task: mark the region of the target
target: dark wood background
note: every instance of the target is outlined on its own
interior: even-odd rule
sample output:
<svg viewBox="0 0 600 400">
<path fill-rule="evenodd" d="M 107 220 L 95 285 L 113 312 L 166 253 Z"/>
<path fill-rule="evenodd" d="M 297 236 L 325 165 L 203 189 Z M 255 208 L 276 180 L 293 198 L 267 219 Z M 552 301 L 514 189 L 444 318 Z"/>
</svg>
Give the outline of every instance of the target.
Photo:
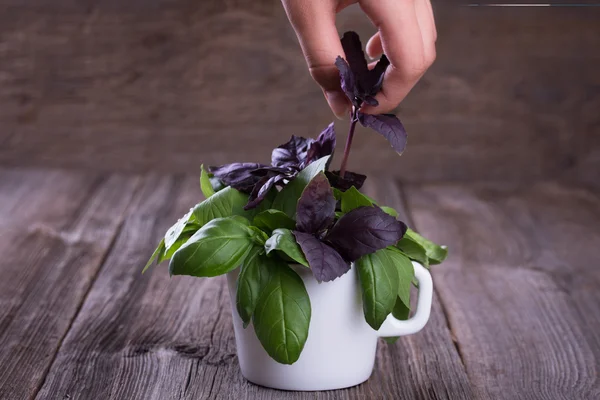
<svg viewBox="0 0 600 400">
<path fill-rule="evenodd" d="M 0 165 L 52 166 L 109 171 L 133 171 L 196 172 L 201 162 L 212 164 L 237 160 L 266 161 L 273 145 L 283 142 L 292 134 L 314 136 L 333 119 L 318 87 L 311 81 L 295 38 L 278 0 L 134 0 L 80 0 L 1 0 L 0 29 Z M 408 182 L 484 180 L 505 181 L 557 178 L 597 185 L 600 155 L 600 8 L 472 8 L 460 6 L 468 1 L 433 1 L 439 30 L 438 61 L 401 106 L 399 113 L 410 133 L 408 150 L 399 160 L 381 138 L 361 128 L 351 158 L 351 168 L 368 172 L 385 171 Z M 357 30 L 365 40 L 374 29 L 355 6 L 339 15 L 339 31 Z M 338 122 L 339 132 L 345 135 L 347 123 Z"/>
</svg>

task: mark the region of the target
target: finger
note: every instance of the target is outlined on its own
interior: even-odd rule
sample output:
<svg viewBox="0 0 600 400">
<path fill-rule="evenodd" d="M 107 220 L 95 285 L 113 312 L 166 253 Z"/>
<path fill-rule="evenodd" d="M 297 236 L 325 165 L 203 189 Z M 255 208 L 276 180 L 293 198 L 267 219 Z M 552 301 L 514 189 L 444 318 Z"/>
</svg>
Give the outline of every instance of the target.
<svg viewBox="0 0 600 400">
<path fill-rule="evenodd" d="M 433 27 L 433 34 L 434 42 L 437 41 L 437 29 L 435 25 L 435 20 L 434 13 L 432 7 L 431 1 L 429 0 L 427 0 L 426 2 L 429 10 L 430 15 L 431 23 Z"/>
<path fill-rule="evenodd" d="M 341 89 L 339 73 L 334 63 L 337 56 L 344 56 L 339 36 L 335 26 L 335 20 L 336 2 L 327 0 L 311 1 L 304 1 L 284 0 L 283 3 L 289 19 L 296 33 L 312 77 L 322 88 L 328 103 L 334 114 L 339 118 L 344 118 L 350 110 L 350 102 Z"/>
<path fill-rule="evenodd" d="M 415 5 L 415 10 L 423 41 L 424 57 L 427 61 L 432 63 L 436 56 L 435 48 L 435 44 L 437 37 L 431 6 L 429 0 L 416 0 Z"/>
<path fill-rule="evenodd" d="M 387 69 L 381 92 L 376 97 L 380 105 L 376 107 L 368 106 L 364 107 L 363 111 L 369 113 L 378 113 L 390 111 L 400 103 L 412 88 L 427 68 L 428 64 L 425 58 L 424 43 L 416 13 L 415 0 L 362 0 L 360 5 L 379 30 L 383 50 L 391 62 L 391 66 Z"/>
<path fill-rule="evenodd" d="M 383 53 L 383 49 L 379 32 L 377 32 L 371 37 L 367 43 L 366 48 L 367 55 L 372 59 L 380 57 Z"/>
</svg>

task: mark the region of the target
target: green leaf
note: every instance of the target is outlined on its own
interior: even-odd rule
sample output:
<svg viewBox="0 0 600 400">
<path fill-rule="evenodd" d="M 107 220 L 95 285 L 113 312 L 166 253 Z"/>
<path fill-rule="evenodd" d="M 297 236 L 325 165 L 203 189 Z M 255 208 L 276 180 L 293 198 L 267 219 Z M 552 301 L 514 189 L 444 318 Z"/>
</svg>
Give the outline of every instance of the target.
<svg viewBox="0 0 600 400">
<path fill-rule="evenodd" d="M 403 238 L 395 245 L 399 249 L 410 259 L 418 262 L 427 268 L 429 265 L 429 260 L 427 256 L 426 251 L 421 245 L 409 236 L 405 234 Z"/>
<path fill-rule="evenodd" d="M 253 314 L 253 323 L 256 334 L 263 347 L 274 360 L 283 364 L 293 364 L 300 356 L 308 336 L 311 314 L 311 307 L 310 300 L 302 279 L 284 262 L 280 261 L 274 263 L 269 268 L 270 279 L 260 295 Z"/>
<path fill-rule="evenodd" d="M 264 247 L 265 243 L 269 238 L 269 236 L 263 231 L 259 228 L 255 226 L 251 226 L 249 227 L 255 234 L 253 238 L 256 244 L 258 244 L 261 248 Z"/>
<path fill-rule="evenodd" d="M 164 251 L 165 246 L 164 242 L 164 238 L 159 244 L 146 264 L 142 271 L 142 274 L 148 270 L 156 258 L 157 259 Z"/>
<path fill-rule="evenodd" d="M 272 208 L 283 211 L 286 214 L 293 219 L 295 218 L 297 203 L 304 189 L 311 180 L 320 172 L 324 171 L 328 161 L 331 156 L 325 156 L 310 164 L 305 168 L 279 192 L 277 194 L 273 203 Z"/>
<path fill-rule="evenodd" d="M 256 245 L 254 236 L 257 234 L 248 226 L 249 222 L 241 217 L 231 217 L 227 218 L 219 218 L 212 220 L 195 233 L 181 248 L 174 253 L 169 266 L 170 275 L 187 275 L 201 277 L 210 277 L 224 274 L 238 267 L 245 259 L 252 247 Z"/>
<path fill-rule="evenodd" d="M 381 206 L 381 209 L 386 213 L 396 218 L 397 218 L 399 214 L 398 213 L 396 210 L 390 207 L 385 206 Z"/>
<path fill-rule="evenodd" d="M 260 295 L 263 291 L 269 279 L 269 273 L 273 266 L 274 260 L 259 253 L 263 252 L 263 247 L 254 247 L 242 265 L 237 279 L 236 300 L 236 308 L 245 328 L 246 328 L 250 321 Z"/>
<path fill-rule="evenodd" d="M 272 235 L 265 244 L 265 249 L 267 254 L 274 250 L 282 252 L 296 262 L 305 266 L 310 267 L 292 232 L 288 229 L 277 229 L 273 231 Z"/>
<path fill-rule="evenodd" d="M 195 206 L 193 210 L 193 214 L 196 223 L 202 226 L 214 219 L 227 217 L 237 215 L 246 217 L 250 215 L 243 209 L 248 200 L 248 195 L 242 193 L 231 187 L 226 188 L 217 192 L 212 196 Z"/>
<path fill-rule="evenodd" d="M 367 197 L 361 193 L 353 186 L 351 188 L 342 193 L 341 204 L 341 209 L 344 214 L 350 211 L 359 207 L 366 206 L 372 206 L 373 202 Z"/>
<path fill-rule="evenodd" d="M 176 241 L 171 245 L 169 249 L 162 252 L 157 259 L 157 263 L 160 263 L 166 260 L 171 258 L 175 252 L 185 244 L 193 235 L 200 228 L 195 225 L 184 230 Z"/>
<path fill-rule="evenodd" d="M 389 247 L 384 249 L 384 253 L 388 256 L 390 260 L 396 267 L 398 271 L 399 284 L 398 285 L 398 296 L 409 309 L 410 307 L 410 294 L 412 281 L 414 277 L 414 268 L 409 258 L 407 257 L 394 247 Z"/>
<path fill-rule="evenodd" d="M 269 209 L 259 213 L 254 217 L 253 224 L 259 228 L 265 231 L 270 233 L 279 228 L 291 229 L 295 229 L 295 221 L 281 211 L 273 209 Z"/>
<path fill-rule="evenodd" d="M 337 201 L 341 201 L 342 197 L 344 192 L 334 187 L 332 187 L 333 192 L 334 196 Z"/>
<path fill-rule="evenodd" d="M 216 193 L 211 183 L 210 178 L 210 177 L 207 171 L 205 170 L 204 165 L 201 165 L 201 171 L 200 182 L 201 190 L 206 199 L 210 197 Z"/>
<path fill-rule="evenodd" d="M 398 297 L 392 311 L 392 315 L 397 319 L 402 320 L 406 320 L 409 318 L 410 314 L 410 305 L 406 305 L 406 303 L 399 297 Z"/>
<path fill-rule="evenodd" d="M 407 237 L 418 244 L 425 249 L 426 254 L 429 260 L 428 260 L 431 265 L 439 264 L 445 260 L 448 252 L 446 246 L 441 246 L 436 244 L 420 235 L 414 231 L 409 228 L 404 236 Z"/>
<path fill-rule="evenodd" d="M 164 240 L 166 250 L 168 250 L 177 240 L 188 224 L 195 221 L 195 218 L 193 213 L 193 209 L 189 209 L 191 210 L 181 218 L 172 226 L 167 231 L 165 235 Z"/>
<path fill-rule="evenodd" d="M 392 312 L 398 293 L 399 280 L 397 267 L 390 260 L 389 256 L 385 252 L 385 248 L 374 253 L 366 255 L 356 261 L 356 265 L 362 289 L 363 309 L 367 323 L 375 330 L 379 329 L 388 315 Z"/>
</svg>

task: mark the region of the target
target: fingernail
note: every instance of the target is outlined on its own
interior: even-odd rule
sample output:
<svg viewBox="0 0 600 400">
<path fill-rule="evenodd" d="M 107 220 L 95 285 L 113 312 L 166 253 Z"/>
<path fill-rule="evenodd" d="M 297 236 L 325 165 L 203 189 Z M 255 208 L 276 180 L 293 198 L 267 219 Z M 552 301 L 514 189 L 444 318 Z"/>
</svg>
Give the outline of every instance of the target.
<svg viewBox="0 0 600 400">
<path fill-rule="evenodd" d="M 349 108 L 348 102 L 345 95 L 339 91 L 326 91 L 325 94 L 328 103 L 334 114 L 338 119 L 343 120 L 348 118 Z"/>
</svg>

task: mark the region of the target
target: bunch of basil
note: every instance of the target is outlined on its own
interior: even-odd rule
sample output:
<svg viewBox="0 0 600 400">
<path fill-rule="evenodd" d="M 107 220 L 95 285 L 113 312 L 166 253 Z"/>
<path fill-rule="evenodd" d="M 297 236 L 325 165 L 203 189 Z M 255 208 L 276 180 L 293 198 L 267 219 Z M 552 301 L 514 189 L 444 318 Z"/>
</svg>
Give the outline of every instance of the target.
<svg viewBox="0 0 600 400">
<path fill-rule="evenodd" d="M 427 266 L 443 262 L 447 253 L 446 249 L 422 237 L 397 220 L 398 213 L 393 208 L 381 206 L 359 191 L 367 177 L 344 170 L 350 146 L 346 147 L 341 171 L 329 171 L 329 163 L 336 145 L 335 129 L 332 123 L 315 140 L 294 136 L 286 143 L 272 150 L 271 165 L 252 163 L 235 163 L 201 170 L 200 186 L 206 199 L 193 208 L 168 230 L 143 271 L 155 261 L 161 262 L 170 258 L 169 271 L 171 275 L 188 275 L 198 277 L 212 277 L 225 274 L 239 267 L 236 298 L 236 308 L 246 328 L 251 321 L 258 338 L 269 355 L 280 363 L 291 364 L 297 361 L 307 339 L 311 315 L 310 300 L 302 280 L 289 264 L 298 264 L 310 269 L 317 281 L 331 281 L 348 272 L 353 262 L 361 282 L 365 320 L 376 331 L 390 313 L 399 319 L 407 319 L 410 312 L 410 289 L 414 279 L 413 260 Z M 339 57 L 336 64 L 340 70 L 342 87 L 354 105 L 349 143 L 355 122 L 371 127 L 386 137 L 396 151 L 401 152 L 406 144 L 406 133 L 400 121 L 393 115 L 365 115 L 358 111 L 362 103 L 376 104 L 374 97 L 379 90 L 388 63 L 384 56 L 374 70 L 368 70 L 358 36 L 348 32 L 341 40 L 349 63 Z"/>
<path fill-rule="evenodd" d="M 307 338 L 311 312 L 310 301 L 302 280 L 288 264 L 299 264 L 311 269 L 318 281 L 330 281 L 346 273 L 354 261 L 362 285 L 365 319 L 375 330 L 379 328 L 389 313 L 393 313 L 397 318 L 406 319 L 410 310 L 410 288 L 414 273 L 410 259 L 428 265 L 441 262 L 446 257 L 446 250 L 421 237 L 396 219 L 397 213 L 392 208 L 379 206 L 353 186 L 346 190 L 334 188 L 331 182 L 339 183 L 339 178 L 326 169 L 331 156 L 327 154 L 304 167 L 279 190 L 272 187 L 256 208 L 245 210 L 250 195 L 216 180 L 214 175 L 202 168 L 201 187 L 206 199 L 195 206 L 168 230 L 147 265 L 169 259 L 170 275 L 188 275 L 198 277 L 211 277 L 221 275 L 240 267 L 237 285 L 237 310 L 246 327 L 252 321 L 257 336 L 270 356 L 280 363 L 291 364 L 298 359 Z"/>
</svg>

